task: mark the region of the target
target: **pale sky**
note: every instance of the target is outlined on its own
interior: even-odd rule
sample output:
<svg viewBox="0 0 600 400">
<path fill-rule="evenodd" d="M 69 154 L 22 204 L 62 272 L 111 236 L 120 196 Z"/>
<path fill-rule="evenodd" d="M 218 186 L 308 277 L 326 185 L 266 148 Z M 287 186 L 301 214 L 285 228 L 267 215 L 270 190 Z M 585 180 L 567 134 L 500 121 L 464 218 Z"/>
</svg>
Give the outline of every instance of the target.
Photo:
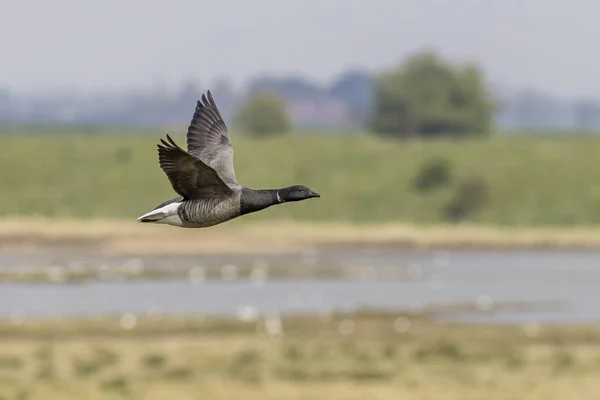
<svg viewBox="0 0 600 400">
<path fill-rule="evenodd" d="M 378 70 L 389 66 L 411 52 L 426 46 L 435 46 L 451 59 L 478 61 L 485 69 L 490 81 L 512 87 L 532 87 L 554 94 L 570 96 L 585 95 L 600 98 L 600 0 L 219 0 L 52 0 L 0 0 L 0 86 L 29 90 L 66 86 L 87 89 L 111 89 L 125 86 L 150 86 L 159 80 L 167 84 L 177 84 L 191 77 L 206 86 L 214 78 L 225 74 L 238 83 L 263 72 L 280 74 L 301 73 L 317 81 L 326 82 L 348 66 Z"/>
</svg>

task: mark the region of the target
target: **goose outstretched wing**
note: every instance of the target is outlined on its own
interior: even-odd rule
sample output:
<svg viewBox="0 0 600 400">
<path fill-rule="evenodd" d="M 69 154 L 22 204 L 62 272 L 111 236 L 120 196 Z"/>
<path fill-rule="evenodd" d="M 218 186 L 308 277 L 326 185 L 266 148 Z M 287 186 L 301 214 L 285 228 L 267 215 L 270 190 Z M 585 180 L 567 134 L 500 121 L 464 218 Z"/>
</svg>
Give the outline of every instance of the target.
<svg viewBox="0 0 600 400">
<path fill-rule="evenodd" d="M 233 193 L 232 189 L 223 181 L 215 170 L 200 159 L 190 154 L 177 145 L 169 135 L 167 135 L 167 142 L 161 139 L 161 144 L 158 145 L 159 162 L 161 168 L 167 176 L 175 192 L 187 199 L 200 199 L 225 197 Z"/>
<path fill-rule="evenodd" d="M 234 151 L 229 141 L 229 134 L 225 123 L 210 91 L 208 91 L 206 95 L 202 94 L 202 101 L 198 101 L 190 124 L 187 133 L 187 144 L 189 154 L 199 158 L 206 164 L 214 169 L 225 183 L 229 185 L 237 185 L 237 180 L 235 174 L 233 163 L 233 157 Z"/>
</svg>

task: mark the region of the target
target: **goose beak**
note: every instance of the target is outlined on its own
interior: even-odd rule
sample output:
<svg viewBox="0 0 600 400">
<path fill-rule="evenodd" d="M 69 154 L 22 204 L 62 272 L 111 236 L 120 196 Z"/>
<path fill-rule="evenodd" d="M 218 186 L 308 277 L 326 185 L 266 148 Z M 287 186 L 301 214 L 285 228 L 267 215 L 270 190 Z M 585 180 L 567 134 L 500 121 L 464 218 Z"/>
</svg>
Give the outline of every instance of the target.
<svg viewBox="0 0 600 400">
<path fill-rule="evenodd" d="M 320 194 L 316 192 L 312 191 L 309 193 L 309 197 L 312 198 L 320 198 Z"/>
</svg>

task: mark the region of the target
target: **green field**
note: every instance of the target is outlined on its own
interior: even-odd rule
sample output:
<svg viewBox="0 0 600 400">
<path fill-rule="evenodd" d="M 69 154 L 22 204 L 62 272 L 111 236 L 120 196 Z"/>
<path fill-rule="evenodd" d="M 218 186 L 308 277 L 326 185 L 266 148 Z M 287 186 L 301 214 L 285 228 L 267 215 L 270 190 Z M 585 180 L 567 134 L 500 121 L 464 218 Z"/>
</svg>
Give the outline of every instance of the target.
<svg viewBox="0 0 600 400">
<path fill-rule="evenodd" d="M 14 400 L 113 399 L 247 399 L 251 400 L 280 399 L 312 400 L 415 399 L 447 400 L 480 399 L 517 399 L 528 400 L 597 399 L 600 394 L 600 369 L 599 328 L 595 326 L 562 327 L 538 325 L 491 326 L 440 324 L 427 315 L 393 312 L 363 311 L 359 313 L 292 317 L 267 316 L 241 321 L 221 318 L 151 317 L 96 317 L 92 319 L 36 321 L 13 319 L 7 324 L 0 324 L 0 398 Z"/>
<path fill-rule="evenodd" d="M 600 169 L 597 165 L 600 140 L 591 136 L 563 137 L 499 137 L 477 141 L 386 141 L 359 135 L 298 135 L 283 139 L 254 141 L 235 136 L 231 137 L 236 151 L 234 162 L 239 182 L 253 188 L 274 188 L 295 184 L 304 184 L 321 193 L 322 199 L 277 207 L 245 218 L 262 219 L 287 219 L 361 223 L 398 222 L 439 223 L 444 221 L 443 209 L 462 180 L 478 176 L 489 187 L 489 200 L 483 209 L 470 217 L 473 222 L 492 225 L 540 226 L 545 225 L 600 224 Z M 34 135 L 21 132 L 2 133 L 2 151 L 0 155 L 0 216 L 28 216 L 122 218 L 134 218 L 174 195 L 166 178 L 157 164 L 156 144 L 164 132 L 98 132 L 83 135 L 44 132 Z M 449 159 L 451 180 L 448 185 L 421 194 L 413 188 L 413 181 L 423 164 L 437 156 Z M 185 142 L 184 133 L 174 134 L 174 139 L 183 146 Z"/>
</svg>

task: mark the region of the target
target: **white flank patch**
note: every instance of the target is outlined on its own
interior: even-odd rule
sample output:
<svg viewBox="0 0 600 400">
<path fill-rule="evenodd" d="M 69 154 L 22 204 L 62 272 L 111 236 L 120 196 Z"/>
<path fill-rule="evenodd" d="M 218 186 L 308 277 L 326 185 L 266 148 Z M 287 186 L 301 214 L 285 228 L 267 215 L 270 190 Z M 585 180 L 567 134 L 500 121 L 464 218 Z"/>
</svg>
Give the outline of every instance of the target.
<svg viewBox="0 0 600 400">
<path fill-rule="evenodd" d="M 178 208 L 183 203 L 179 202 L 176 202 L 151 211 L 139 217 L 138 217 L 137 221 L 141 221 L 143 219 L 151 219 L 153 223 L 165 224 L 177 226 L 181 226 L 182 222 L 177 213 Z"/>
</svg>

